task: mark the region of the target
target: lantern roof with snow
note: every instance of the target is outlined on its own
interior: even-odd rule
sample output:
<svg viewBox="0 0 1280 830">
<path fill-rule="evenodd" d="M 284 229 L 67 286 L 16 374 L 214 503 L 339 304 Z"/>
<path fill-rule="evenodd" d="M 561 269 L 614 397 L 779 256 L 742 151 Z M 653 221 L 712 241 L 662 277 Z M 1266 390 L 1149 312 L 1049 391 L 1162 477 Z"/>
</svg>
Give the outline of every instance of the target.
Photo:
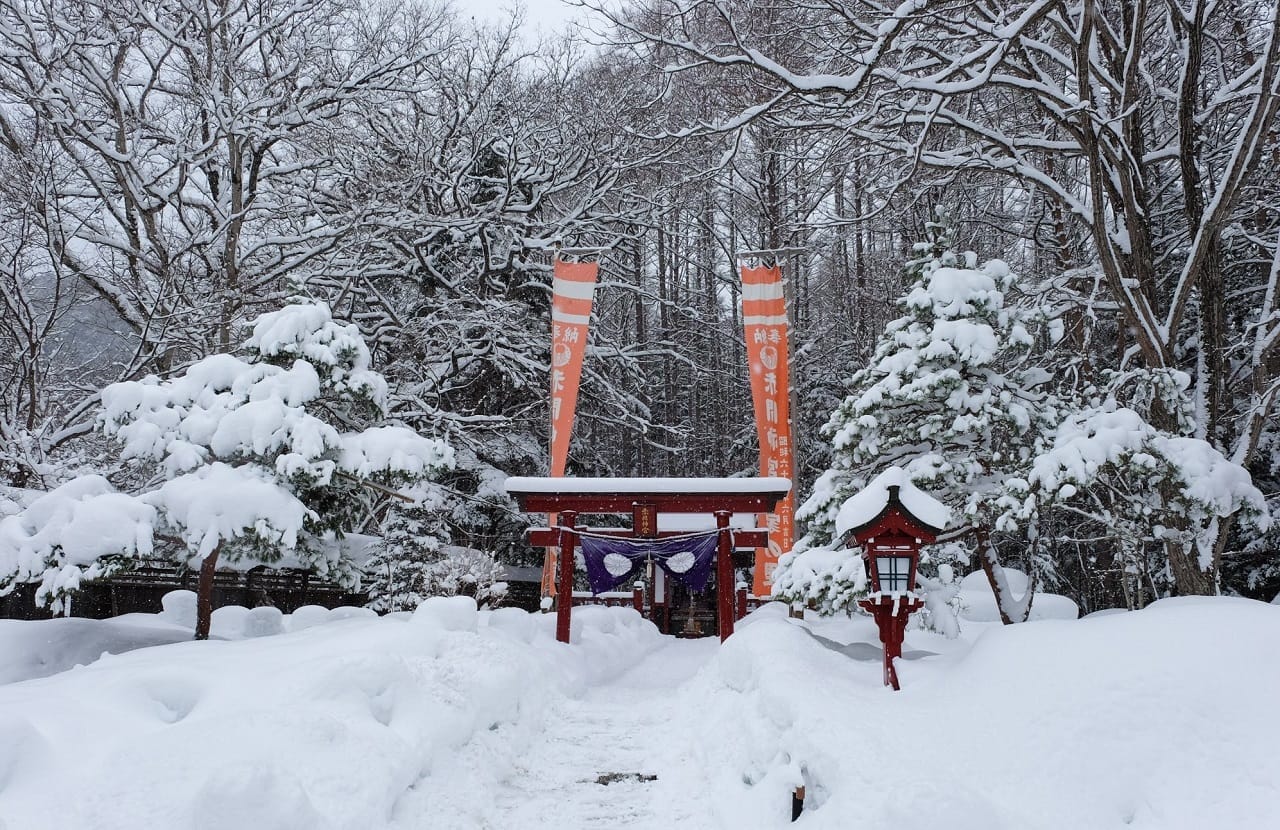
<svg viewBox="0 0 1280 830">
<path fill-rule="evenodd" d="M 914 485 L 906 471 L 894 465 L 877 475 L 867 486 L 844 502 L 836 517 L 836 535 L 843 540 L 853 537 L 860 545 L 879 533 L 892 529 L 931 543 L 950 521 L 950 508 Z"/>
</svg>

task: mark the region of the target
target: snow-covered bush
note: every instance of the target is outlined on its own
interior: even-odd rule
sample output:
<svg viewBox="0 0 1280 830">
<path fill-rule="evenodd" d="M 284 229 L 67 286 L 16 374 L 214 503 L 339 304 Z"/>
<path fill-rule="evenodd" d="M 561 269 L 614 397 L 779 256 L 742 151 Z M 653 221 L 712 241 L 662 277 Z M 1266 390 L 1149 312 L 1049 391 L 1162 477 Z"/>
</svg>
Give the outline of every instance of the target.
<svg viewBox="0 0 1280 830">
<path fill-rule="evenodd" d="M 464 596 L 473 598 L 479 603 L 495 605 L 506 595 L 507 584 L 501 580 L 503 575 L 503 567 L 492 554 L 477 549 L 455 546 L 447 546 L 441 550 L 442 555 L 427 567 L 424 574 L 424 587 L 428 596 Z"/>
<path fill-rule="evenodd" d="M 850 613 L 857 609 L 857 600 L 865 596 L 868 578 L 860 551 L 845 549 L 832 550 L 827 548 L 817 547 L 784 554 L 775 573 L 772 592 L 774 598 L 813 609 L 825 617 L 840 612 Z"/>
<path fill-rule="evenodd" d="M 1099 405 L 1070 413 L 1046 439 L 1046 445 L 1032 462 L 1025 478 L 1010 479 L 1005 490 L 1012 497 L 1004 521 L 1033 521 L 1039 512 L 1059 507 L 1071 510 L 1074 516 L 1090 519 L 1133 547 L 1149 540 L 1193 551 L 1203 572 L 1215 569 L 1213 545 L 1217 535 L 1216 522 L 1234 514 L 1259 528 L 1269 527 L 1270 517 L 1264 496 L 1254 485 L 1247 470 L 1227 458 L 1205 440 L 1170 434 L 1155 428 L 1134 410 L 1118 406 L 1113 398 Z"/>
<path fill-rule="evenodd" d="M 424 573 L 429 564 L 439 557 L 443 543 L 439 529 L 443 521 L 438 513 L 442 500 L 427 493 L 411 504 L 396 502 L 389 507 L 382 525 L 382 542 L 376 545 L 366 567 L 370 580 L 368 587 L 371 608 L 384 612 L 415 610 L 426 596 Z"/>
<path fill-rule="evenodd" d="M 441 596 L 464 596 L 473 598 L 476 602 L 494 605 L 505 595 L 506 585 L 501 580 L 504 570 L 493 555 L 479 550 L 444 544 L 441 538 L 447 531 L 442 511 L 447 502 L 435 490 L 412 503 L 391 505 L 383 526 L 383 541 L 375 550 L 368 563 L 370 606 L 380 611 L 415 610 L 426 598 Z"/>
<path fill-rule="evenodd" d="M 102 393 L 104 432 L 123 443 L 122 459 L 148 476 L 150 483 L 140 494 L 118 493 L 101 477 L 78 478 L 0 524 L 0 585 L 7 591 L 20 582 L 40 581 L 38 601 L 58 607 L 63 595 L 135 558 L 167 554 L 211 571 L 219 562 L 244 568 L 287 561 L 353 587 L 360 573 L 340 546 L 322 542 L 349 529 L 369 509 L 368 489 L 393 487 L 427 479 L 453 464 L 449 445 L 398 426 L 372 424 L 385 416 L 386 382 L 370 368 L 370 353 L 355 325 L 337 323 L 323 303 L 298 302 L 257 318 L 243 356 L 219 353 L 199 361 L 171 379 L 149 378 L 110 385 Z"/>
</svg>

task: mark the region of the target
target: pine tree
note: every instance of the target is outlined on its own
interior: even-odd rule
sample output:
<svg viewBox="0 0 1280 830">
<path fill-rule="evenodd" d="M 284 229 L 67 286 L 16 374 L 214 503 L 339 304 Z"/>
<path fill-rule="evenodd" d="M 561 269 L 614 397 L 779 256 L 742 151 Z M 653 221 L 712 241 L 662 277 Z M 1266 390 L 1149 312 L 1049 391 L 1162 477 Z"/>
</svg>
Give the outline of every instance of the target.
<svg viewBox="0 0 1280 830">
<path fill-rule="evenodd" d="M 119 493 L 100 475 L 76 478 L 33 502 L 24 512 L 0 521 L 0 588 L 11 590 L 18 582 L 40 582 L 36 600 L 55 605 L 87 579 L 101 578 L 139 558 L 168 555 L 200 570 L 197 639 L 207 637 L 213 574 L 220 562 L 237 568 L 278 563 L 285 558 L 353 588 L 360 580 L 359 568 L 333 540 L 354 527 L 388 488 L 430 479 L 454 463 L 451 447 L 401 426 L 373 425 L 386 417 L 387 385 L 370 367 L 370 353 L 356 325 L 336 323 L 323 303 L 297 302 L 257 318 L 243 356 L 221 353 L 196 362 L 177 376 L 113 384 L 102 391 L 104 431 L 123 443 L 122 456 L 148 484 L 139 494 Z"/>
<path fill-rule="evenodd" d="M 807 546 L 825 545 L 831 539 L 837 508 L 874 474 L 891 465 L 903 466 L 917 485 L 940 495 L 971 520 L 985 521 L 993 510 L 988 501 L 999 496 L 1001 483 L 1013 470 L 1021 470 L 1034 453 L 1038 434 L 1054 417 L 1050 399 L 1040 388 L 1048 376 L 1026 362 L 1033 344 L 1031 318 L 1005 300 L 1017 281 L 1005 263 L 995 260 L 978 267 L 975 254 L 951 251 L 951 233 L 943 224 L 931 224 L 932 240 L 915 246 L 924 256 L 908 264 L 909 290 L 898 302 L 903 315 L 887 325 L 869 366 L 854 373 L 848 394 L 822 430 L 832 440 L 833 465 L 823 474 L 799 516 L 807 525 Z"/>
<path fill-rule="evenodd" d="M 832 442 L 832 463 L 797 514 L 807 530 L 796 550 L 823 552 L 837 546 L 833 528 L 839 507 L 877 473 L 892 465 L 903 467 L 916 485 L 949 503 L 989 580 L 1005 623 L 1026 620 L 1036 585 L 1040 523 L 1047 511 L 1062 509 L 1073 519 L 1092 518 L 1123 547 L 1159 543 L 1167 549 L 1198 550 L 1201 559 L 1213 563 L 1217 522 L 1236 513 L 1262 527 L 1267 524 L 1265 501 L 1244 471 L 1203 440 L 1156 429 L 1142 410 L 1178 398 L 1187 376 L 1145 373 L 1132 385 L 1117 375 L 1102 389 L 1055 388 L 1053 375 L 1039 367 L 1033 329 L 1061 330 L 1045 311 L 1025 309 L 1010 301 L 1017 280 L 1002 261 L 977 265 L 976 255 L 952 251 L 953 235 L 941 221 L 930 225 L 931 239 L 915 248 L 922 255 L 908 263 L 908 290 L 898 303 L 903 315 L 887 325 L 870 365 L 853 374 L 849 393 L 823 429 Z M 783 558 L 776 581 L 794 594 L 845 608 L 859 587 L 834 570 L 827 558 L 811 557 L 810 565 Z M 1031 587 L 1022 598 L 1012 597 L 997 551 L 1004 541 L 1029 560 Z"/>
<path fill-rule="evenodd" d="M 1038 450 L 1040 437 L 1056 417 L 1052 398 L 1042 389 L 1049 376 L 1031 365 L 1033 317 L 1008 301 L 1017 279 L 1003 262 L 994 260 L 978 267 L 976 254 L 953 251 L 954 233 L 942 219 L 929 224 L 930 239 L 914 246 L 918 256 L 906 264 L 907 292 L 899 301 L 901 316 L 887 325 L 869 366 L 854 373 L 848 394 L 822 430 L 832 440 L 832 466 L 817 479 L 814 492 L 797 513 L 807 530 L 798 549 L 834 546 L 834 520 L 841 504 L 881 470 L 893 465 L 904 467 L 914 483 L 948 502 L 956 515 L 975 530 L 979 557 L 999 597 L 1004 582 L 990 537 L 993 529 L 1010 526 L 1005 485 L 1010 477 L 1022 475 Z"/>
<path fill-rule="evenodd" d="M 430 567 L 440 556 L 443 543 L 440 537 L 441 519 L 438 501 L 417 500 L 412 503 L 392 503 L 383 524 L 383 537 L 366 566 L 372 580 L 369 585 L 370 607 L 381 612 L 413 610 L 428 596 L 425 574 Z"/>
<path fill-rule="evenodd" d="M 503 568 L 494 556 L 483 551 L 447 544 L 448 532 L 447 515 L 451 500 L 443 488 L 437 488 L 410 503 L 396 503 L 391 506 L 383 523 L 383 538 L 367 565 L 372 581 L 369 587 L 370 607 L 383 612 L 413 610 L 425 599 L 432 596 L 469 596 L 481 603 L 495 604 L 505 595 L 506 585 L 502 582 Z"/>
</svg>

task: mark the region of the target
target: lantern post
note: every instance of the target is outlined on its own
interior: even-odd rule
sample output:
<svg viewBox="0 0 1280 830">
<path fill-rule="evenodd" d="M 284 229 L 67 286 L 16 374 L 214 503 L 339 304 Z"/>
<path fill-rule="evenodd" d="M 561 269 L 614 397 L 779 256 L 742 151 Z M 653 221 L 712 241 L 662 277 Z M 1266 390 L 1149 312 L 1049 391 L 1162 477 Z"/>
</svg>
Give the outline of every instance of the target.
<svg viewBox="0 0 1280 830">
<path fill-rule="evenodd" d="M 875 620 L 884 649 L 884 684 L 896 690 L 901 689 L 893 660 L 901 656 L 909 615 L 924 606 L 923 598 L 914 592 L 921 546 L 933 543 L 948 521 L 949 511 L 944 505 L 916 488 L 902 468 L 893 467 L 883 473 L 843 505 L 837 520 L 837 531 L 846 544 L 853 542 L 861 546 L 871 584 L 871 594 L 858 602 Z M 904 505 L 903 490 L 909 493 L 908 502 L 916 512 Z"/>
</svg>

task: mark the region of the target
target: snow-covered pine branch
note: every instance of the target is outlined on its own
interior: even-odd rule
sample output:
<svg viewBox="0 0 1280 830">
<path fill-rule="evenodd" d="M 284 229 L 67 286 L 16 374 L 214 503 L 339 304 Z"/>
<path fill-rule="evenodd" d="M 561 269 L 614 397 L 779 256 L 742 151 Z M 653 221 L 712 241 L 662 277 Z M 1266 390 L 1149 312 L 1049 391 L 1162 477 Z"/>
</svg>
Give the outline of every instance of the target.
<svg viewBox="0 0 1280 830">
<path fill-rule="evenodd" d="M 385 416 L 386 382 L 370 366 L 370 354 L 356 326 L 335 322 L 325 304 L 299 302 L 257 318 L 243 357 L 222 353 L 200 360 L 172 379 L 149 378 L 109 385 L 102 393 L 104 430 L 123 444 L 122 457 L 151 477 L 151 485 L 135 495 L 116 493 L 100 478 L 70 484 L 46 497 L 51 505 L 3 519 L 0 572 L 9 591 L 18 582 L 41 581 L 40 601 L 55 603 L 86 579 L 96 578 L 127 560 L 163 553 L 210 574 L 218 562 L 243 568 L 286 561 L 351 586 L 360 575 L 339 547 L 324 542 L 352 528 L 366 507 L 360 492 L 362 480 L 392 486 L 428 480 L 454 465 L 450 446 L 396 425 L 367 425 Z M 87 548 L 81 543 L 87 528 L 97 528 L 102 540 Z M 152 542 L 158 532 L 179 542 L 175 550 Z M 101 528 L 105 505 L 112 505 L 112 526 Z"/>
</svg>

